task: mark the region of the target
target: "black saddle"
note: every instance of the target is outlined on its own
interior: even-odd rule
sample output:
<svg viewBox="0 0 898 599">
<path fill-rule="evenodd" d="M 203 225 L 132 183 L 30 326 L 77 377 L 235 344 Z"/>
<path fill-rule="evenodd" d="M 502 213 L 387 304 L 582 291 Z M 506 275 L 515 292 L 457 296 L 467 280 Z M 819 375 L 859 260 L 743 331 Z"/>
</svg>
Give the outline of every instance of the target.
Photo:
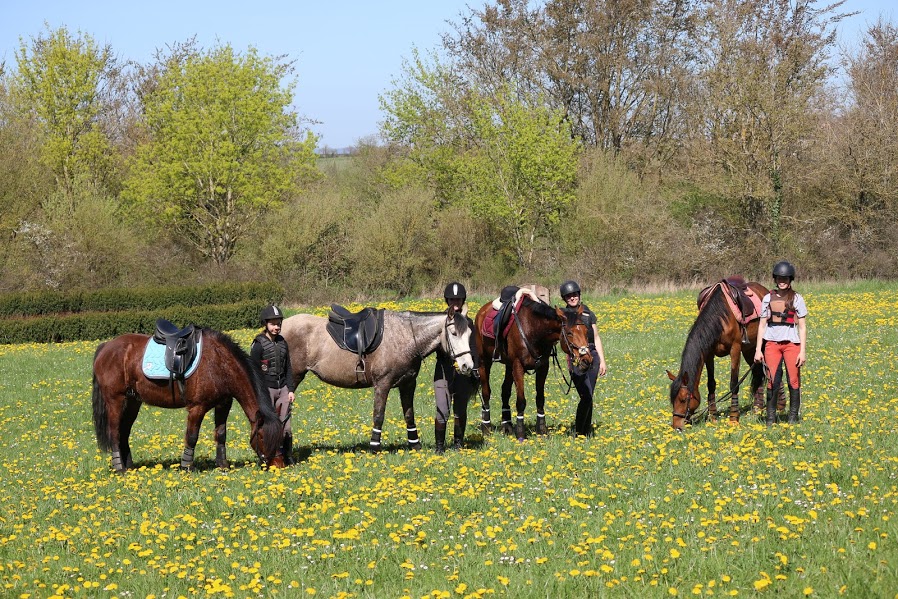
<svg viewBox="0 0 898 599">
<path fill-rule="evenodd" d="M 184 375 L 189 369 L 197 355 L 197 343 L 201 331 L 192 324 L 180 329 L 168 320 L 159 318 L 156 322 L 156 329 L 153 336 L 153 340 L 160 345 L 165 345 L 165 366 L 171 372 L 172 378 L 183 381 Z"/>
<path fill-rule="evenodd" d="M 356 313 L 351 312 L 342 306 L 332 303 L 326 327 L 328 332 L 340 348 L 359 355 L 359 362 L 357 366 L 357 372 L 364 372 L 364 356 L 376 350 L 382 341 L 383 335 L 384 310 L 367 307 Z"/>
</svg>

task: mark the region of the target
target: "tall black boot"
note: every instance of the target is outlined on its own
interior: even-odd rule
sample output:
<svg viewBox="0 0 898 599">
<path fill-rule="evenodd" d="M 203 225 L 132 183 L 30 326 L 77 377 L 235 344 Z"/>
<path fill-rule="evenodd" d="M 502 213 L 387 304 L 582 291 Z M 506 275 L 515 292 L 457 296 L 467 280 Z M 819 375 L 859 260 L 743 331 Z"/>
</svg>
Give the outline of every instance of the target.
<svg viewBox="0 0 898 599">
<path fill-rule="evenodd" d="M 445 450 L 446 426 L 446 422 L 435 422 L 435 426 L 434 430 L 435 436 L 435 453 L 439 455 L 443 454 Z"/>
<path fill-rule="evenodd" d="M 463 447 L 466 424 L 466 422 L 464 422 L 457 416 L 455 416 L 454 421 L 454 434 L 453 445 L 455 449 L 462 449 Z"/>
<path fill-rule="evenodd" d="M 776 399 L 774 389 L 768 389 L 766 397 L 766 423 L 768 427 L 776 423 Z"/>
<path fill-rule="evenodd" d="M 294 465 L 292 443 L 292 434 L 285 434 L 283 440 L 282 446 L 285 465 Z"/>
<path fill-rule="evenodd" d="M 801 400 L 801 392 L 800 388 L 794 389 L 790 387 L 789 390 L 789 401 L 788 424 L 797 424 L 799 421 L 799 416 Z"/>
</svg>

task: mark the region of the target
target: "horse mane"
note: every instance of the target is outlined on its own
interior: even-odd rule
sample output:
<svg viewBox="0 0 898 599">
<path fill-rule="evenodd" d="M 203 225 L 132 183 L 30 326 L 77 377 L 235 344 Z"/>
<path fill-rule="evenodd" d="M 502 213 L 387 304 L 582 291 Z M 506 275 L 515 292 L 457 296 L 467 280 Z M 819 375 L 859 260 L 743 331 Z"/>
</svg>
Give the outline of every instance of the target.
<svg viewBox="0 0 898 599">
<path fill-rule="evenodd" d="M 681 359 L 681 367 L 675 383 L 679 382 L 678 389 L 682 384 L 682 377 L 686 370 L 685 365 L 704 362 L 703 353 L 711 348 L 718 340 L 723 332 L 725 322 L 731 315 L 730 309 L 723 296 L 722 290 L 718 284 L 712 292 L 689 331 Z M 671 388 L 672 398 L 674 391 L 674 384 Z"/>
<path fill-rule="evenodd" d="M 263 417 L 263 428 L 265 432 L 264 438 L 266 443 L 265 455 L 274 455 L 281 443 L 280 435 L 277 434 L 280 421 L 279 417 L 269 397 L 268 391 L 260 367 L 251 360 L 248 353 L 244 350 L 226 333 L 211 328 L 202 328 L 202 334 L 216 340 L 235 358 L 248 377 L 251 385 L 256 395 L 259 410 Z"/>
<path fill-rule="evenodd" d="M 522 303 L 522 307 L 529 307 L 534 314 L 543 318 L 550 319 L 557 319 L 557 313 L 553 307 L 543 302 L 538 302 L 533 300 L 526 296 L 525 296 Z"/>
<path fill-rule="evenodd" d="M 456 328 L 456 334 L 460 336 L 465 334 L 470 327 L 473 331 L 473 325 L 471 320 L 466 316 L 462 316 L 461 312 L 454 312 L 454 324 Z"/>
</svg>

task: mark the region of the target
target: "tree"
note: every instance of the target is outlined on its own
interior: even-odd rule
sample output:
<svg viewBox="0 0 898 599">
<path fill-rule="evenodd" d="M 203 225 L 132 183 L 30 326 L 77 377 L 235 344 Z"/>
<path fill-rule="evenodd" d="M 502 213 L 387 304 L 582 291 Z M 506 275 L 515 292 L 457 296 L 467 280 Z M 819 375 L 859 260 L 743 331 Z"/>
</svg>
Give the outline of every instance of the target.
<svg viewBox="0 0 898 599">
<path fill-rule="evenodd" d="M 239 242 L 263 213 L 281 205 L 285 199 L 317 175 L 314 151 L 316 140 L 314 134 L 300 132 L 297 115 L 291 110 L 293 82 L 281 88 L 281 81 L 292 72 L 292 65 L 279 58 L 261 57 L 253 47 L 244 55 L 237 54 L 228 44 L 203 52 L 176 53 L 161 67 L 155 87 L 146 86 L 144 121 L 149 141 L 138 148 L 123 196 L 154 222 L 170 225 L 207 258 L 222 265 L 232 257 Z"/>
<path fill-rule="evenodd" d="M 30 45 L 20 38 L 20 47 L 16 53 L 18 69 L 12 79 L 19 109 L 33 116 L 44 137 L 40 153 L 43 162 L 52 172 L 60 188 L 71 205 L 76 179 L 84 177 L 90 182 L 106 183 L 112 172 L 114 162 L 110 143 L 101 121 L 107 99 L 107 93 L 119 74 L 116 61 L 109 46 L 100 47 L 89 35 L 81 33 L 73 37 L 65 27 L 51 31 L 47 25 L 45 33 L 32 39 Z"/>
<path fill-rule="evenodd" d="M 630 140 L 657 144 L 659 139 L 668 135 L 682 70 L 688 66 L 692 12 L 690 0 L 548 0 L 543 5 L 526 0 L 498 0 L 479 11 L 473 9 L 456 27 L 455 34 L 444 36 L 443 44 L 466 77 L 484 90 L 495 92 L 511 81 L 522 96 L 534 101 L 539 97 L 552 108 L 563 111 L 574 133 L 585 145 L 618 151 Z"/>
<path fill-rule="evenodd" d="M 385 139 L 404 148 L 407 158 L 415 167 L 408 175 L 409 180 L 429 182 L 443 206 L 464 205 L 476 216 L 490 223 L 519 266 L 530 266 L 537 240 L 551 231 L 562 213 L 573 200 L 576 178 L 578 146 L 562 113 L 548 108 L 542 103 L 529 104 L 520 99 L 511 84 L 488 93 L 480 91 L 453 71 L 452 65 L 441 63 L 432 56 L 429 63 L 415 53 L 413 61 L 406 62 L 404 78 L 380 100 L 387 117 L 381 128 Z"/>
<path fill-rule="evenodd" d="M 696 162 L 703 168 L 709 163 L 721 177 L 721 194 L 739 201 L 743 221 L 737 224 L 752 235 L 763 229 L 773 255 L 782 250 L 782 222 L 788 189 L 796 174 L 808 133 L 816 122 L 821 93 L 832 70 L 829 53 L 835 42 L 835 24 L 844 16 L 834 13 L 841 2 L 817 9 L 815 0 L 709 0 L 700 46 L 702 66 L 693 98 L 691 122 L 698 124 L 694 131 L 694 150 L 707 149 L 706 159 Z"/>
</svg>

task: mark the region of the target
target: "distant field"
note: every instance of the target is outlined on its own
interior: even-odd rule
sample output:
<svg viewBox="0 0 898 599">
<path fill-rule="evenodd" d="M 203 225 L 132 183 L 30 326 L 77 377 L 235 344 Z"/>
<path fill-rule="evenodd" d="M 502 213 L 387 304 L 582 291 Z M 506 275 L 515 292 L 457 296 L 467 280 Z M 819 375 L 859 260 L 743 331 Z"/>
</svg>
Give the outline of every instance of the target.
<svg viewBox="0 0 898 599">
<path fill-rule="evenodd" d="M 590 440 L 569 436 L 577 398 L 567 395 L 554 367 L 547 387 L 550 436 L 521 442 L 496 434 L 484 440 L 476 429 L 480 405 L 471 404 L 466 450 L 433 454 L 432 358 L 424 362 L 416 404 L 424 451 L 405 451 L 405 426 L 394 391 L 388 404 L 383 440 L 390 450 L 373 455 L 364 449 L 371 429 L 371 392 L 339 390 L 310 380 L 300 388 L 292 422 L 302 462 L 279 472 L 258 469 L 248 445 L 248 423 L 238 408 L 231 411 L 229 442 L 230 471 L 215 470 L 211 418 L 207 418 L 197 450 L 198 472 L 177 471 L 186 413 L 144 407 L 131 434 L 138 470 L 119 477 L 110 472 L 108 455 L 97 452 L 90 415 L 91 361 L 97 342 L 0 347 L 0 597 L 465 597 L 728 596 L 895 597 L 898 590 L 898 447 L 895 422 L 898 411 L 898 284 L 857 283 L 801 288 L 809 304 L 809 362 L 804 372 L 804 421 L 799 425 L 768 428 L 748 415 L 737 428 L 721 422 L 695 425 L 681 435 L 671 431 L 666 369 L 676 370 L 686 334 L 695 316 L 694 292 L 585 299 L 598 315 L 610 369 L 596 393 L 597 434 Z M 393 308 L 437 309 L 438 302 L 414 302 Z M 234 336 L 246 348 L 254 331 L 234 331 Z M 531 403 L 527 423 L 535 424 Z"/>
</svg>

